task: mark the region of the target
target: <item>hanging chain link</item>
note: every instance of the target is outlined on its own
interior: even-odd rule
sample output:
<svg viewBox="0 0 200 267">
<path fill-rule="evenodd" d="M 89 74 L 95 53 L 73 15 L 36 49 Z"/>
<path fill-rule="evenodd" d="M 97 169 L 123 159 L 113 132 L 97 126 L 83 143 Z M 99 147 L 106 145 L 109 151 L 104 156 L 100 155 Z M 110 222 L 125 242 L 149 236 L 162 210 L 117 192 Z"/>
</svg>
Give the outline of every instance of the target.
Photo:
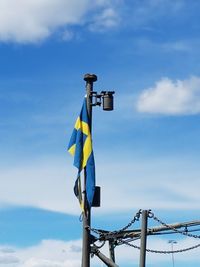
<svg viewBox="0 0 200 267">
<path fill-rule="evenodd" d="M 161 220 L 157 218 L 154 214 L 155 213 L 149 212 L 149 218 L 151 218 L 167 228 L 172 230 L 177 233 L 181 234 L 185 236 L 192 237 L 198 239 L 200 239 L 200 236 L 198 235 L 194 235 L 187 232 L 184 232 L 179 230 L 174 227 L 167 224 Z"/>
<path fill-rule="evenodd" d="M 88 229 L 97 234 L 101 236 L 101 239 L 111 239 L 115 238 L 115 235 L 119 234 L 131 227 L 136 221 L 139 221 L 141 213 L 141 208 L 135 215 L 131 221 L 125 226 L 121 229 L 119 230 L 106 232 L 102 230 L 97 229 L 88 227 Z"/>
<path fill-rule="evenodd" d="M 141 213 L 141 208 L 135 215 L 133 219 L 124 227 L 121 229 L 117 231 L 111 232 L 114 233 L 120 233 L 127 230 L 129 228 L 137 221 L 139 221 Z"/>
<path fill-rule="evenodd" d="M 104 246 L 106 240 L 113 239 L 117 240 L 118 238 L 118 245 L 120 244 L 124 244 L 129 246 L 140 250 L 140 246 L 133 244 L 129 243 L 135 240 L 131 239 L 130 241 L 125 241 L 121 238 L 117 237 L 118 234 L 122 233 L 132 226 L 136 221 L 139 221 L 142 212 L 141 209 L 140 209 L 129 223 L 121 229 L 119 230 L 106 232 L 106 231 L 88 227 L 89 230 L 94 233 L 100 236 L 98 240 L 102 242 L 102 243 L 103 244 L 98 247 L 100 248 Z M 190 233 L 181 231 L 172 226 L 167 224 L 161 220 L 157 218 L 151 210 L 148 210 L 148 217 L 151 218 L 160 224 L 171 230 L 172 230 L 177 233 L 181 234 L 188 237 L 192 237 L 198 239 L 200 238 L 200 236 L 191 234 Z M 180 253 L 195 249 L 200 247 L 200 244 L 199 244 L 186 248 L 175 250 L 162 250 L 146 249 L 147 252 L 161 254 L 165 254 Z"/>
<path fill-rule="evenodd" d="M 94 229 L 96 228 L 91 228 L 88 226 L 87 228 L 92 232 L 98 235 L 103 235 L 104 234 L 104 230 Z"/>
<path fill-rule="evenodd" d="M 200 247 L 200 244 L 198 244 L 187 248 L 176 250 L 162 250 L 164 251 L 160 250 L 146 249 L 147 252 L 161 254 L 165 254 L 180 253 L 185 252 L 190 250 L 195 249 L 199 247 Z M 129 246 L 140 250 L 140 247 L 134 244 L 131 244 L 128 242 L 121 240 L 121 244 L 122 243 Z"/>
</svg>

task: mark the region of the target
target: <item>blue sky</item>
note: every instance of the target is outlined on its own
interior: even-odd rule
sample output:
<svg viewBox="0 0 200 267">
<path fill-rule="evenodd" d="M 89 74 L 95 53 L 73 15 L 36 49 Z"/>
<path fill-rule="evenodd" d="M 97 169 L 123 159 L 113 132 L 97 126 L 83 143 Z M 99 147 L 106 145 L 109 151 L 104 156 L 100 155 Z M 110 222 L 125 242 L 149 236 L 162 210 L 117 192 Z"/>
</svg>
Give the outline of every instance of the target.
<svg viewBox="0 0 200 267">
<path fill-rule="evenodd" d="M 199 178 L 200 168 L 199 164 L 200 148 L 199 138 L 200 132 L 199 120 L 200 106 L 200 51 L 199 22 L 200 1 L 172 0 L 73 0 L 37 0 L 0 0 L 0 148 L 0 177 L 1 181 L 0 196 L 0 223 L 1 229 L 0 254 L 0 266 L 17 267 L 80 267 L 81 251 L 81 232 L 82 226 L 79 220 L 80 210 L 72 189 L 76 175 L 76 169 L 72 166 L 73 160 L 67 152 L 67 146 L 76 118 L 79 114 L 85 92 L 84 73 L 95 73 L 99 79 L 94 85 L 95 91 L 115 90 L 115 108 L 113 112 L 103 112 L 101 108 L 95 107 L 93 111 L 93 142 L 96 164 L 97 182 L 102 188 L 102 201 L 101 208 L 93 210 L 93 227 L 108 229 L 118 229 L 128 223 L 139 209 L 152 209 L 156 215 L 169 223 L 199 219 L 200 198 L 199 193 L 200 182 Z M 178 236 L 160 236 L 149 239 L 149 247 L 169 249 L 168 239 L 178 240 L 177 248 L 198 244 L 198 240 L 182 238 Z M 138 266 L 138 252 L 122 245 L 116 252 L 118 262 L 120 266 Z M 176 266 L 196 266 L 200 263 L 199 256 L 199 248 L 185 254 L 175 255 Z M 170 256 L 156 256 L 147 254 L 147 267 L 168 266 L 172 262 Z M 96 267 L 103 267 L 98 260 L 93 259 L 92 264 Z"/>
</svg>

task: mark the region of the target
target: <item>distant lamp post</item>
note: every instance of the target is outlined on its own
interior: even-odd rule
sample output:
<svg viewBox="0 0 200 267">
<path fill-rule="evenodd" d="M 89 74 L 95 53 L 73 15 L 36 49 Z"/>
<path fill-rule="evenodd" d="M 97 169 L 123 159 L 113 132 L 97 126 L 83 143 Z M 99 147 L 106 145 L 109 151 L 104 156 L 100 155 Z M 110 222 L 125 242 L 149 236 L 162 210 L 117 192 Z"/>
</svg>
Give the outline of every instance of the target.
<svg viewBox="0 0 200 267">
<path fill-rule="evenodd" d="M 173 267 L 175 266 L 174 263 L 174 255 L 173 250 L 174 252 L 173 248 L 174 250 L 174 244 L 178 243 L 174 240 L 169 240 L 168 243 L 171 244 L 171 248 L 172 254 L 171 253 L 172 257 L 172 262 L 173 266 L 172 264 Z"/>
</svg>

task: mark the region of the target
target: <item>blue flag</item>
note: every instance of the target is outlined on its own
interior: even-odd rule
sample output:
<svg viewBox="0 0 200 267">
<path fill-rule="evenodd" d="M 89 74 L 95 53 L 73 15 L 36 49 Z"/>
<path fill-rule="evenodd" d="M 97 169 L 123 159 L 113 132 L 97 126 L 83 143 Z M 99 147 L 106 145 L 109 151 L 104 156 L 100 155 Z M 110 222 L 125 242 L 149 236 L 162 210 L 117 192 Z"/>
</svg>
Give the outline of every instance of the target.
<svg viewBox="0 0 200 267">
<path fill-rule="evenodd" d="M 74 156 L 74 166 L 78 168 L 78 173 L 74 188 L 74 192 L 79 200 L 82 210 L 84 210 L 84 206 L 82 197 L 81 182 L 80 175 L 82 170 L 85 168 L 86 182 L 86 195 L 89 206 L 91 207 L 92 205 L 95 189 L 95 165 L 92 144 L 91 134 L 87 109 L 87 103 L 85 97 L 83 104 L 80 115 L 76 121 L 72 135 L 69 143 L 68 150 L 70 154 Z"/>
</svg>

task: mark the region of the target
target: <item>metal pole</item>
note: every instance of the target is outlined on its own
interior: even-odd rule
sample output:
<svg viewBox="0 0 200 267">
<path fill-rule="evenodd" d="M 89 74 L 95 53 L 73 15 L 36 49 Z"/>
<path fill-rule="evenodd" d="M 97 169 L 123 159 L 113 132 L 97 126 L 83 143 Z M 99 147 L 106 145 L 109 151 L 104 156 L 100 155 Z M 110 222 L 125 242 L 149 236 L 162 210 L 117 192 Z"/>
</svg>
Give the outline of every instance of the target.
<svg viewBox="0 0 200 267">
<path fill-rule="evenodd" d="M 114 263 L 115 261 L 115 252 L 114 251 L 115 245 L 113 240 L 109 240 L 109 244 L 110 258 Z"/>
<path fill-rule="evenodd" d="M 177 243 L 175 240 L 170 240 L 167 242 L 171 244 L 172 255 L 171 253 L 172 257 L 172 266 L 174 267 L 175 266 L 174 263 L 174 256 L 173 249 L 174 249 L 173 245 Z"/>
<path fill-rule="evenodd" d="M 83 214 L 83 235 L 82 254 L 82 267 L 90 267 L 90 230 L 89 228 L 91 224 L 91 210 L 87 202 L 86 193 L 86 172 L 84 169 L 84 178 L 83 193 L 84 191 L 83 198 L 85 211 Z M 92 129 L 92 107 L 91 103 L 92 103 L 91 93 L 93 90 L 93 82 L 97 81 L 97 76 L 93 74 L 86 74 L 84 75 L 84 79 L 86 82 L 87 104 L 87 109 L 88 113 L 90 130 Z"/>
<path fill-rule="evenodd" d="M 100 260 L 108 266 L 111 267 L 120 267 L 113 261 L 111 260 L 113 259 L 110 259 L 107 257 L 102 253 L 94 246 L 92 249 L 92 253 L 93 253 L 100 259 L 102 259 Z"/>
<path fill-rule="evenodd" d="M 173 243 L 171 243 L 172 251 L 172 261 L 173 267 L 174 267 L 174 258 L 173 247 Z"/>
<path fill-rule="evenodd" d="M 140 253 L 140 267 L 145 267 L 146 261 L 146 250 L 147 234 L 147 226 L 148 212 L 147 210 L 143 210 L 142 213 L 142 219 L 141 236 Z"/>
</svg>

